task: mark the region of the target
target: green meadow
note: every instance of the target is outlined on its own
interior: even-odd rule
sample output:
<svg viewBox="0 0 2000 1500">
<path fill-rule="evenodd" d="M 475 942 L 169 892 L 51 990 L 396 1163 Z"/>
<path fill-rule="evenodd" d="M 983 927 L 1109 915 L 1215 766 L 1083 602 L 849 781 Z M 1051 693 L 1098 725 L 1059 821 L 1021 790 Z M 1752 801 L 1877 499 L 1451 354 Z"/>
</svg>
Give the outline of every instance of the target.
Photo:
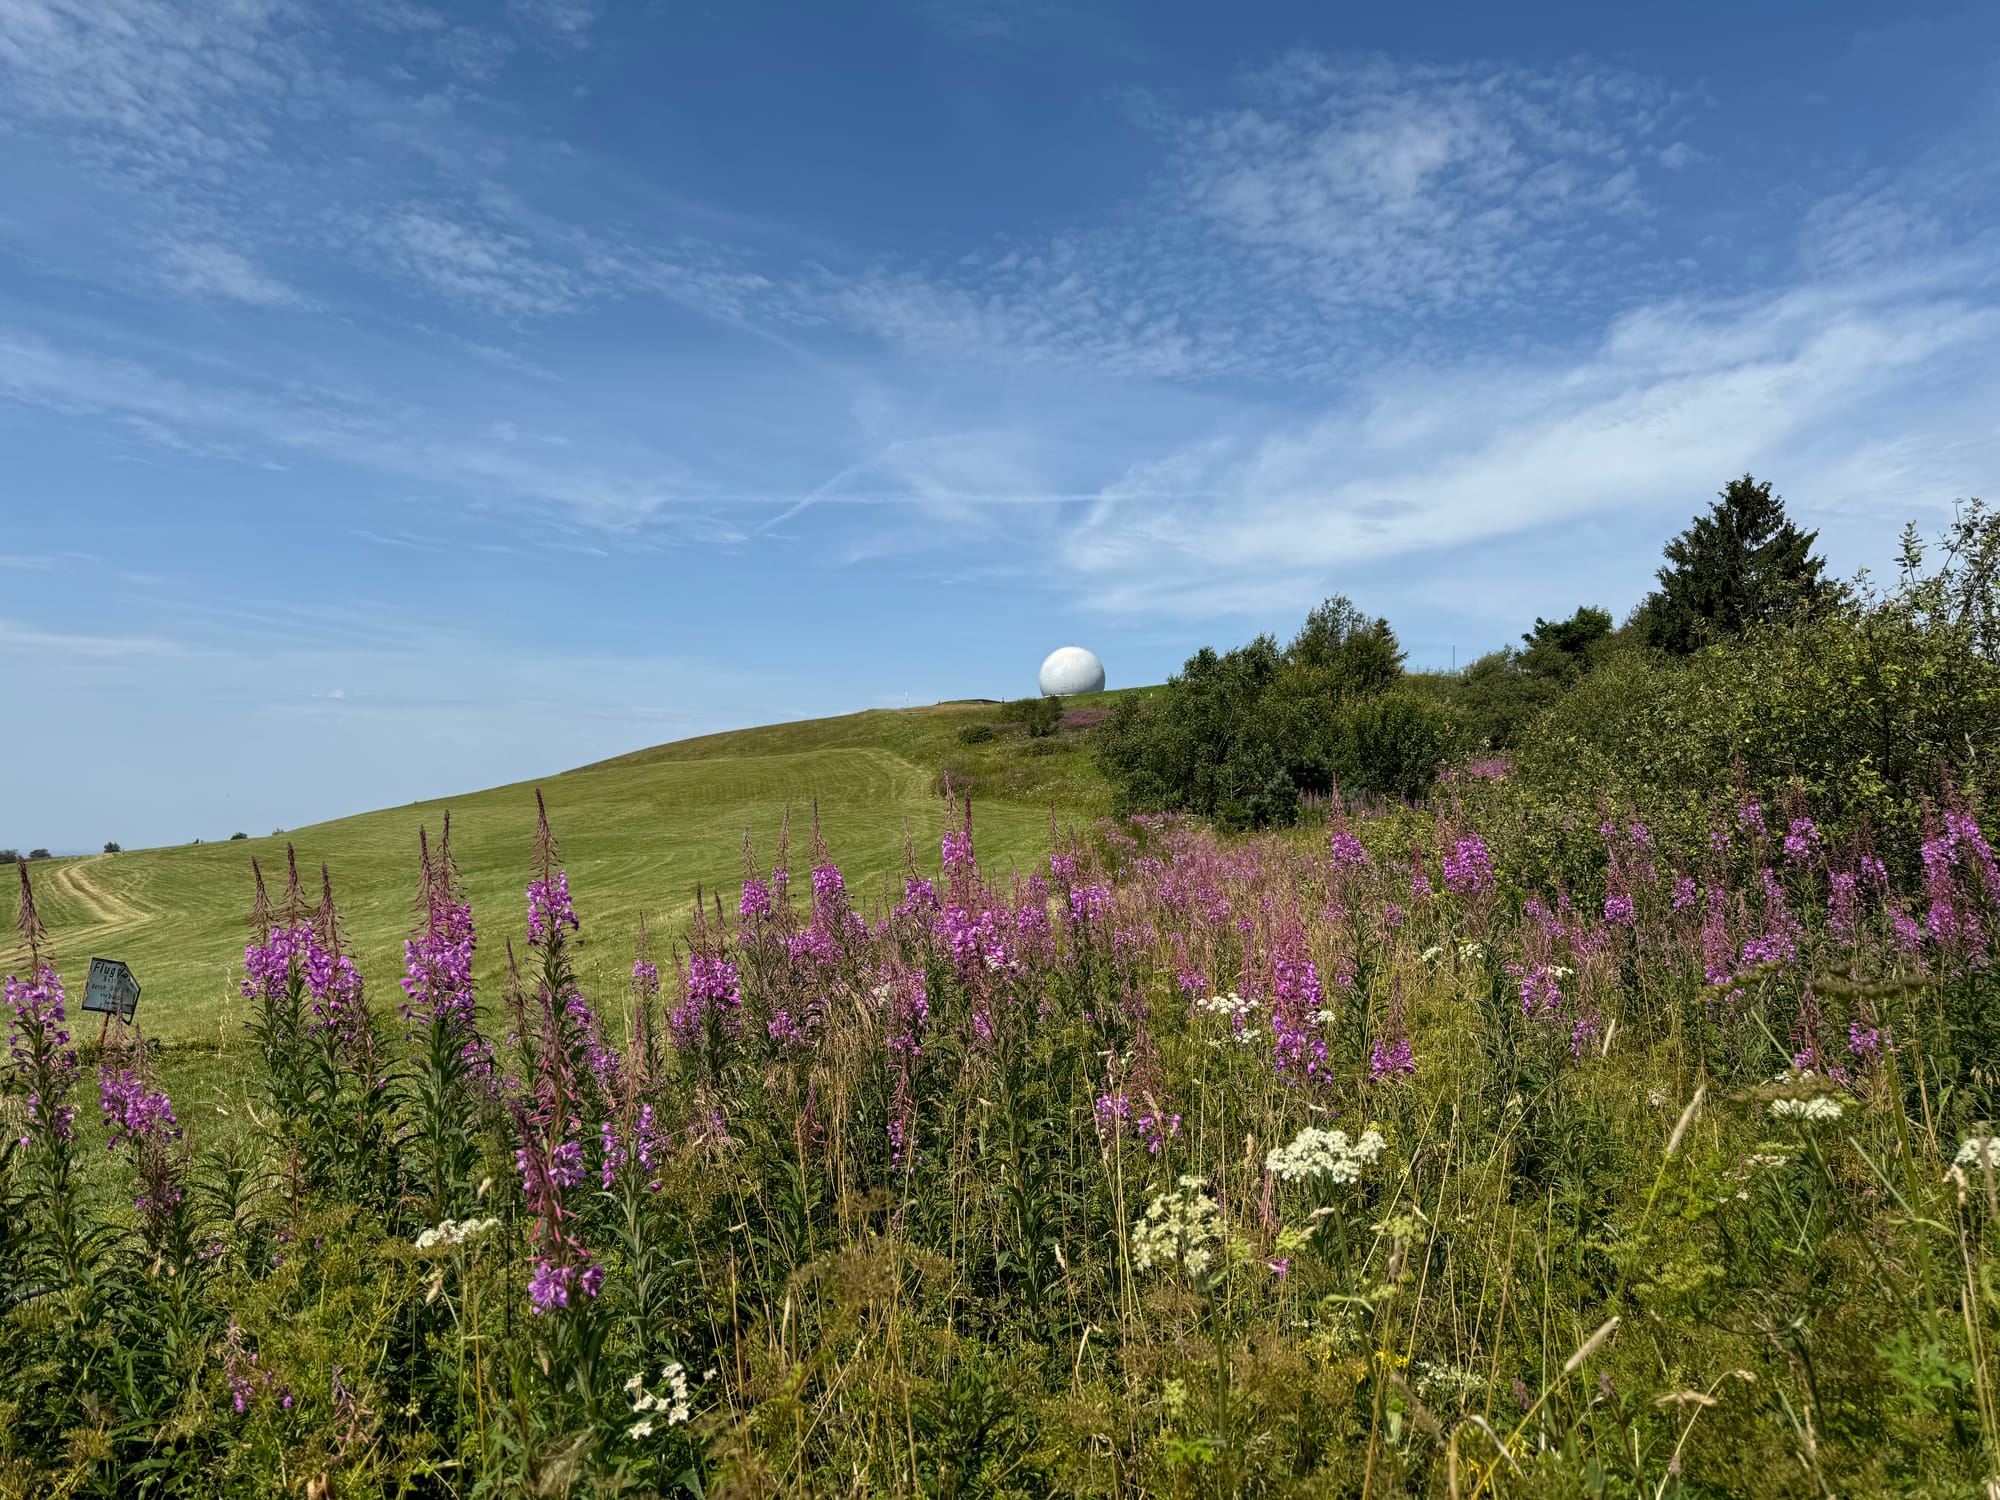
<svg viewBox="0 0 2000 1500">
<path fill-rule="evenodd" d="M 1029 860 L 1045 849 L 1052 807 L 1066 825 L 1108 811 L 1109 796 L 1075 724 L 1040 740 L 998 720 L 1001 705 L 969 702 L 858 714 L 729 732 L 663 745 L 536 780 L 346 817 L 269 837 L 41 861 L 31 866 L 36 898 L 61 968 L 79 997 L 90 957 L 127 961 L 144 989 L 138 1019 L 147 1035 L 178 1043 L 234 1043 L 245 1020 L 237 992 L 256 859 L 276 900 L 283 887 L 288 842 L 316 899 L 321 863 L 329 867 L 348 945 L 378 1006 L 399 999 L 403 939 L 412 924 L 420 826 L 436 837 L 449 810 L 453 844 L 481 933 L 477 973 L 483 985 L 496 984 L 505 966 L 505 940 L 522 926 L 538 787 L 546 800 L 580 907 L 589 917 L 577 956 L 581 975 L 601 993 L 615 993 L 629 967 L 640 917 L 661 937 L 685 925 L 697 889 L 722 890 L 733 911 L 746 833 L 767 872 L 788 812 L 795 870 L 804 871 L 814 817 L 857 891 L 871 898 L 902 868 L 905 829 L 932 860 L 944 813 L 943 779 L 970 793 L 982 859 Z M 992 724 L 991 740 L 962 745 L 960 730 Z M 1109 692 L 1087 701 L 1095 709 L 1120 696 Z M 95 1040 L 87 1017 L 78 1035 Z"/>
</svg>

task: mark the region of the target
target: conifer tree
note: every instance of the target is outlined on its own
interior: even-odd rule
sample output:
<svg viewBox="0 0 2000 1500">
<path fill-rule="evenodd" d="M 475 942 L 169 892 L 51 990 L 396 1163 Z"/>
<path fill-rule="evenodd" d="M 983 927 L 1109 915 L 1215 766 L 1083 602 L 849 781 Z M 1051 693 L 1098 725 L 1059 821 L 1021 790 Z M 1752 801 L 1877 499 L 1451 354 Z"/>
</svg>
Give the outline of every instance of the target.
<svg viewBox="0 0 2000 1500">
<path fill-rule="evenodd" d="M 1714 642 L 1738 636 L 1754 626 L 1794 618 L 1833 601 L 1838 587 L 1824 575 L 1825 561 L 1811 552 L 1818 532 L 1801 530 L 1788 517 L 1771 484 L 1746 474 L 1725 486 L 1715 504 L 1665 547 L 1666 564 L 1657 573 L 1660 587 L 1641 604 L 1635 622 L 1648 644 L 1682 656 Z"/>
</svg>

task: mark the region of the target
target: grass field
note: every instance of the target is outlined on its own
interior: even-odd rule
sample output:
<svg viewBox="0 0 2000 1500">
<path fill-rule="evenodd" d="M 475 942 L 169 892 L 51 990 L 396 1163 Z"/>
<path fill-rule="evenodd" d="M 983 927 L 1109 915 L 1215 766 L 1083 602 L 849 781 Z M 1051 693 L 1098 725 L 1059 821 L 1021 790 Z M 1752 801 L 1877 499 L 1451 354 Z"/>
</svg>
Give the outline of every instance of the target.
<svg viewBox="0 0 2000 1500">
<path fill-rule="evenodd" d="M 658 934 L 682 925 L 698 884 L 735 897 L 745 830 L 767 868 L 786 812 L 792 811 L 794 867 L 802 872 L 815 802 L 825 837 L 856 891 L 872 896 L 901 864 L 904 825 L 933 858 L 942 817 L 941 773 L 972 790 L 981 856 L 1001 860 L 1037 855 L 1045 846 L 1051 805 L 1066 824 L 1104 812 L 1109 798 L 1074 725 L 1052 739 L 1032 740 L 1004 725 L 986 744 L 961 745 L 959 731 L 997 718 L 994 705 L 970 703 L 880 711 L 731 732 L 660 746 L 534 781 L 349 817 L 265 838 L 35 862 L 36 898 L 62 969 L 79 999 L 89 957 L 126 960 L 144 988 L 139 1019 L 147 1034 L 177 1043 L 213 1041 L 232 1051 L 244 1020 L 236 996 L 255 857 L 278 894 L 289 841 L 316 893 L 319 864 L 330 865 L 349 943 L 378 1007 L 400 1000 L 402 949 L 415 893 L 419 825 L 436 835 L 446 811 L 480 932 L 478 976 L 490 985 L 504 966 L 504 939 L 519 932 L 535 819 L 534 790 L 543 790 L 581 908 L 590 914 L 578 958 L 585 981 L 608 995 L 622 986 L 641 913 Z M 1082 719 L 1120 695 L 1092 697 Z"/>
</svg>

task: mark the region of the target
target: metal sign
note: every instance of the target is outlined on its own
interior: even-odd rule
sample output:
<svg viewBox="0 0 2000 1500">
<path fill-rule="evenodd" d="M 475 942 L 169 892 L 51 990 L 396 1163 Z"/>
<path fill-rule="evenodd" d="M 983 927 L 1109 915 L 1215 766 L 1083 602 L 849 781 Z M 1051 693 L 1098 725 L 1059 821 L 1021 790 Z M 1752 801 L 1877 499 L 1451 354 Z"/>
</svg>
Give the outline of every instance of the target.
<svg viewBox="0 0 2000 1500">
<path fill-rule="evenodd" d="M 107 1017 L 115 1015 L 127 1023 L 133 1019 L 140 994 L 140 987 L 126 964 L 121 961 L 101 958 L 92 958 L 81 1010 L 105 1013 Z"/>
</svg>

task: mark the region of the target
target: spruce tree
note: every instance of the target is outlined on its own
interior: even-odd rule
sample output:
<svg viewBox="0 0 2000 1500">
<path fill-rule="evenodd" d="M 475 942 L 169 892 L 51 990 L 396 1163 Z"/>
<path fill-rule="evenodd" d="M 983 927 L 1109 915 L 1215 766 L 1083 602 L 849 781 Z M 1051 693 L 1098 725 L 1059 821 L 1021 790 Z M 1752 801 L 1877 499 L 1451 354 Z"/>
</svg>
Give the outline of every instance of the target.
<svg viewBox="0 0 2000 1500">
<path fill-rule="evenodd" d="M 1754 626 L 1796 617 L 1834 600 L 1837 587 L 1824 575 L 1825 561 L 1811 552 L 1818 532 L 1801 530 L 1787 517 L 1782 499 L 1772 493 L 1772 485 L 1746 474 L 1724 487 L 1717 502 L 1665 547 L 1666 564 L 1657 573 L 1660 587 L 1642 603 L 1635 620 L 1648 644 L 1675 654 L 1688 654 L 1708 644 L 1738 636 Z"/>
</svg>

